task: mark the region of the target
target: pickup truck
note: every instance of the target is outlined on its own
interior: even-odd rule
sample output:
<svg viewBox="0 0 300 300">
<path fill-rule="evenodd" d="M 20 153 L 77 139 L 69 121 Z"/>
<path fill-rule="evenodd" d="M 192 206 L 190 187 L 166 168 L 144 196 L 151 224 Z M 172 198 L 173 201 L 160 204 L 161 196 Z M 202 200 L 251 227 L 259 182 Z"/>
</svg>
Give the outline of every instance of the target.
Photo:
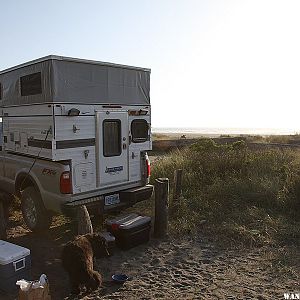
<svg viewBox="0 0 300 300">
<path fill-rule="evenodd" d="M 11 195 L 20 198 L 23 217 L 28 228 L 33 231 L 47 230 L 50 226 L 53 214 L 65 214 L 73 217 L 79 205 L 84 205 L 100 214 L 113 210 L 121 210 L 143 200 L 150 199 L 154 187 L 149 185 L 150 167 L 147 151 L 152 150 L 151 127 L 150 83 L 151 69 L 51 55 L 0 71 L 0 116 L 2 120 L 0 130 L 0 191 L 9 195 L 3 198 L 11 199 Z M 5 209 L 10 201 L 5 200 Z"/>
<path fill-rule="evenodd" d="M 111 188 L 107 194 L 104 189 L 92 191 L 76 194 L 68 193 L 64 193 L 64 189 L 68 189 L 68 184 L 69 177 L 65 175 L 70 173 L 70 165 L 68 161 L 64 162 L 58 162 L 10 153 L 0 150 L 0 187 L 4 214 L 6 218 L 2 218 L 2 227 L 0 223 L 0 232 L 2 230 L 2 238 L 7 214 L 7 209 L 14 196 L 21 198 L 21 209 L 24 220 L 28 228 L 33 231 L 41 231 L 46 230 L 50 227 L 52 220 L 53 214 L 63 214 L 74 218 L 78 206 L 83 204 L 96 213 L 101 214 L 112 211 L 119 211 L 125 208 L 132 206 L 136 203 L 150 198 L 154 187 L 148 184 L 150 172 L 148 155 L 144 152 L 143 161 L 144 165 L 143 182 L 142 186 L 126 189 L 120 191 L 117 187 L 115 193 Z M 106 206 L 104 202 L 105 196 L 115 195 L 117 192 L 120 198 L 119 203 Z"/>
</svg>

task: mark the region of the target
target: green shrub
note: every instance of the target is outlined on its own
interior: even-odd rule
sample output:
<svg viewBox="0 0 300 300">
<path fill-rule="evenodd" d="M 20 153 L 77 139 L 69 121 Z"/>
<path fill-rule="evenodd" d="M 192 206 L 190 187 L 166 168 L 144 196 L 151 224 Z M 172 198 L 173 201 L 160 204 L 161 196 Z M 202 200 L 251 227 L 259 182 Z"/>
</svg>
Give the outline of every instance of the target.
<svg viewBox="0 0 300 300">
<path fill-rule="evenodd" d="M 283 240 L 281 226 L 287 232 L 290 223 L 293 233 L 293 237 L 290 241 L 296 242 L 295 234 L 300 239 L 299 230 L 295 230 L 299 224 L 297 220 L 300 210 L 300 171 L 299 157 L 296 152 L 288 150 L 270 149 L 252 150 L 248 149 L 245 143 L 241 141 L 226 145 L 218 145 L 210 139 L 203 139 L 189 147 L 182 150 L 177 150 L 155 162 L 153 168 L 152 179 L 159 177 L 168 177 L 172 187 L 173 183 L 173 174 L 176 169 L 183 169 L 183 199 L 181 199 L 178 211 L 171 215 L 171 227 L 174 233 L 192 232 L 197 230 L 200 221 L 207 220 L 205 229 L 212 233 L 219 239 L 250 244 L 277 243 Z"/>
</svg>

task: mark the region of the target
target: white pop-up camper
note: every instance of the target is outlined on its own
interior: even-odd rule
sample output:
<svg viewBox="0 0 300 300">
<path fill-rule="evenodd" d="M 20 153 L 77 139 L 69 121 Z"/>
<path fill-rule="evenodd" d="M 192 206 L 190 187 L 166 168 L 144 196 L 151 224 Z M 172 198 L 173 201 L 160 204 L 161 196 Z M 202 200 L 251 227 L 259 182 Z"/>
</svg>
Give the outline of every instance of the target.
<svg viewBox="0 0 300 300">
<path fill-rule="evenodd" d="M 0 188 L 9 193 L 21 196 L 23 216 L 29 228 L 33 230 L 48 227 L 51 220 L 51 212 L 66 212 L 80 204 L 93 204 L 104 210 L 127 207 L 141 200 L 146 200 L 151 196 L 153 187 L 147 184 L 150 171 L 147 150 L 151 150 L 150 70 L 147 69 L 93 61 L 54 56 L 48 56 L 0 72 L 0 104 L 2 112 L 3 130 L 2 150 L 0 159 L 4 165 L 0 167 Z M 32 215 L 32 206 L 38 213 Z M 46 223 L 41 219 L 50 219 Z"/>
</svg>

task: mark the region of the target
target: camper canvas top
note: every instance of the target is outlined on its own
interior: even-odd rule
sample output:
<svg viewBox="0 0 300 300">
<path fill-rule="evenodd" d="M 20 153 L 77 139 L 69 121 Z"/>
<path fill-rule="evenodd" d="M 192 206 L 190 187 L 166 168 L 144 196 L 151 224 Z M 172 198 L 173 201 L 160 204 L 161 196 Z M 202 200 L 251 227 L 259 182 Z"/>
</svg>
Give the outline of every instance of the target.
<svg viewBox="0 0 300 300">
<path fill-rule="evenodd" d="M 150 69 L 134 67 L 103 62 L 56 56 L 48 56 L 4 70 L 0 72 L 0 106 L 25 105 L 35 104 L 56 103 L 100 104 L 139 105 L 150 105 Z"/>
</svg>

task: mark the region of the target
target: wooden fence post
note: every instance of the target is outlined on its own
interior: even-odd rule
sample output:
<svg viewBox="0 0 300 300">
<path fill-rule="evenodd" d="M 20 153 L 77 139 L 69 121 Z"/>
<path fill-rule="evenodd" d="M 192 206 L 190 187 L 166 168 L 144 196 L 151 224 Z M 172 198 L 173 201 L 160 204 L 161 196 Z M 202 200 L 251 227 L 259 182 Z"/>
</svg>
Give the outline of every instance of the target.
<svg viewBox="0 0 300 300">
<path fill-rule="evenodd" d="M 175 170 L 174 175 L 174 185 L 173 198 L 173 202 L 175 205 L 175 201 L 179 199 L 181 195 L 182 189 L 182 174 L 183 170 L 181 169 L 177 169 L 179 170 Z"/>
<path fill-rule="evenodd" d="M 78 230 L 77 234 L 80 235 L 82 235 L 90 233 L 92 234 L 93 232 L 93 228 L 89 213 L 85 205 L 84 205 L 77 207 L 77 218 Z"/>
<path fill-rule="evenodd" d="M 155 217 L 154 232 L 154 236 L 157 238 L 162 238 L 167 236 L 168 230 L 168 213 L 169 191 L 169 179 L 167 178 L 159 178 L 155 180 Z"/>
</svg>

